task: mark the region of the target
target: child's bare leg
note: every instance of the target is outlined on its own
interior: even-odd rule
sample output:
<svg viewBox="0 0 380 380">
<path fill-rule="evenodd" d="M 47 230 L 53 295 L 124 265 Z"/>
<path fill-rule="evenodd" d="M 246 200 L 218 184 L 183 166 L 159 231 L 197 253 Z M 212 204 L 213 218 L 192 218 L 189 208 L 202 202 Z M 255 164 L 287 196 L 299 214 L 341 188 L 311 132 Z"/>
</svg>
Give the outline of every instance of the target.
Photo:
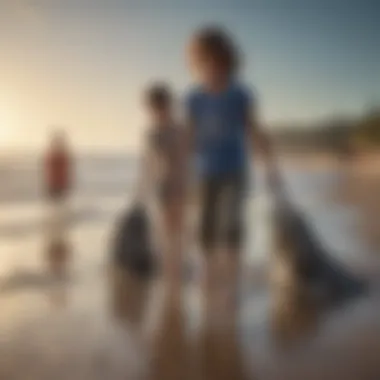
<svg viewBox="0 0 380 380">
<path fill-rule="evenodd" d="M 226 190 L 225 205 L 224 203 L 226 218 L 225 228 L 223 236 L 224 244 L 223 248 L 224 268 L 225 279 L 224 284 L 226 290 L 227 300 L 231 307 L 236 309 L 241 275 L 241 260 L 242 246 L 244 234 L 243 209 L 244 198 L 243 197 L 244 181 L 239 177 L 232 179 Z"/>
<path fill-rule="evenodd" d="M 164 255 L 164 273 L 165 279 L 171 283 L 175 283 L 179 284 L 181 280 L 183 248 L 183 236 L 182 203 L 173 201 L 165 208 L 164 215 L 165 250 Z"/>
<path fill-rule="evenodd" d="M 206 313 L 209 317 L 213 315 L 219 297 L 220 281 L 220 251 L 217 245 L 217 234 L 218 218 L 217 213 L 220 191 L 218 182 L 213 180 L 206 180 L 202 188 L 200 207 L 200 217 L 199 224 L 200 234 L 201 254 L 203 258 L 204 267 L 201 289 L 203 305 L 203 309 L 211 311 L 211 313 Z"/>
<path fill-rule="evenodd" d="M 237 302 L 239 290 L 240 281 L 241 277 L 241 252 L 240 248 L 236 246 L 237 247 L 228 247 L 223 251 L 224 257 L 224 274 L 225 272 L 224 282 L 226 298 L 231 307 L 235 307 Z"/>
</svg>

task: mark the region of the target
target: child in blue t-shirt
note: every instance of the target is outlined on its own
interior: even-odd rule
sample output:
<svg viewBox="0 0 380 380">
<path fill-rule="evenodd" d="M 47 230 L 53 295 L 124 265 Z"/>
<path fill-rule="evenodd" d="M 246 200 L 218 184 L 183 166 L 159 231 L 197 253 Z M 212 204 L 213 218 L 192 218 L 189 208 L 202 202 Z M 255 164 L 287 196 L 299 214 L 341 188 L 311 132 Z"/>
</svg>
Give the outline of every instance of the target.
<svg viewBox="0 0 380 380">
<path fill-rule="evenodd" d="M 262 151 L 268 165 L 272 167 L 272 156 L 269 141 L 259 128 L 256 103 L 247 87 L 239 81 L 240 61 L 238 51 L 230 37 L 223 29 L 208 27 L 197 32 L 190 43 L 190 52 L 191 68 L 199 85 L 189 93 L 186 100 L 189 146 L 196 159 L 200 183 L 200 240 L 207 259 L 214 255 L 213 253 L 220 248 L 227 252 L 227 257 L 231 259 L 229 269 L 237 275 L 239 262 L 238 257 L 243 236 L 243 205 L 249 157 L 254 145 Z"/>
</svg>

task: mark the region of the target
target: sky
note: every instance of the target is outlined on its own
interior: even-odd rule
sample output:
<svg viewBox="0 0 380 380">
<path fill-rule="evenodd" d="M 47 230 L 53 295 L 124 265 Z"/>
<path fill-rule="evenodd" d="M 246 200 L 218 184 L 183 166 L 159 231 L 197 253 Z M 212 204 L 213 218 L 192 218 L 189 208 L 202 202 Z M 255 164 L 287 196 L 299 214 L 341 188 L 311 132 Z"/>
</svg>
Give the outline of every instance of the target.
<svg viewBox="0 0 380 380">
<path fill-rule="evenodd" d="M 0 150 L 15 147 L 41 147 L 48 141 L 49 133 L 56 127 L 65 128 L 75 146 L 88 149 L 96 148 L 137 150 L 140 146 L 146 122 L 141 99 L 143 90 L 151 80 L 167 80 L 178 93 L 179 99 L 192 82 L 185 56 L 186 45 L 193 31 L 207 23 L 218 24 L 227 27 L 244 53 L 244 80 L 254 88 L 262 108 L 263 119 L 270 124 L 322 118 L 332 114 L 356 115 L 380 100 L 380 3 L 376 0 L 202 0 L 0 0 Z"/>
</svg>

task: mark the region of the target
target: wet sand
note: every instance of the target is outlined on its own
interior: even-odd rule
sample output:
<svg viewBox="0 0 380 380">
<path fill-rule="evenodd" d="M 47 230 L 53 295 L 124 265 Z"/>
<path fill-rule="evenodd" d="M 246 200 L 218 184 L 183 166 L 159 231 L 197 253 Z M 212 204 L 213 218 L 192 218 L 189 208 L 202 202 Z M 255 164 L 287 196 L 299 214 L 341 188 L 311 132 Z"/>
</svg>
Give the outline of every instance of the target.
<svg viewBox="0 0 380 380">
<path fill-rule="evenodd" d="M 354 204 L 360 210 L 361 216 L 361 230 L 366 239 L 371 243 L 376 250 L 380 249 L 380 196 L 380 154 L 372 154 L 360 158 L 349 164 L 346 170 L 347 176 L 338 189 L 337 196 L 342 198 L 345 202 Z"/>
<path fill-rule="evenodd" d="M 240 304 L 237 315 L 234 308 L 218 308 L 209 300 L 207 308 L 201 306 L 202 294 L 196 276 L 186 280 L 182 298 L 176 289 L 165 288 L 160 278 L 147 282 L 140 281 L 109 265 L 109 237 L 113 227 L 111 218 L 91 223 L 75 225 L 60 236 L 66 248 L 57 253 L 50 243 L 54 234 L 33 234 L 22 239 L 2 240 L 0 244 L 2 282 L 0 297 L 1 308 L 0 319 L 0 379 L 20 380 L 29 379 L 49 380 L 142 379 L 198 379 L 202 380 L 231 379 L 295 380 L 314 379 L 346 379 L 375 380 L 380 378 L 380 364 L 378 360 L 380 349 L 380 293 L 375 287 L 367 298 L 354 300 L 337 309 L 320 310 L 311 303 L 301 304 L 294 301 L 291 294 L 284 294 L 278 301 L 270 291 L 266 271 L 270 266 L 268 261 L 250 260 L 251 251 L 246 254 Z M 62 272 L 54 270 L 57 256 L 65 264 Z M 360 260 L 368 264 L 372 258 L 360 252 Z"/>
</svg>

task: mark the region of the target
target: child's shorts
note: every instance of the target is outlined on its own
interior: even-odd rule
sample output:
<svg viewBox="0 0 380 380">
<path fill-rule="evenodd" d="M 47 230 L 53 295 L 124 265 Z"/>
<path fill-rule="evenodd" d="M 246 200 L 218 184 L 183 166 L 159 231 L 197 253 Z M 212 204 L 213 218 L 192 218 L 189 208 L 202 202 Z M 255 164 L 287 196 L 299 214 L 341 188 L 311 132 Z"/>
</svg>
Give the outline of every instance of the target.
<svg viewBox="0 0 380 380">
<path fill-rule="evenodd" d="M 240 246 L 244 237 L 243 208 L 244 198 L 246 186 L 246 176 L 242 174 L 236 174 L 213 178 L 207 178 L 202 181 L 200 191 L 200 239 L 204 249 L 212 248 L 217 244 L 223 244 L 232 249 L 238 249 Z"/>
</svg>

